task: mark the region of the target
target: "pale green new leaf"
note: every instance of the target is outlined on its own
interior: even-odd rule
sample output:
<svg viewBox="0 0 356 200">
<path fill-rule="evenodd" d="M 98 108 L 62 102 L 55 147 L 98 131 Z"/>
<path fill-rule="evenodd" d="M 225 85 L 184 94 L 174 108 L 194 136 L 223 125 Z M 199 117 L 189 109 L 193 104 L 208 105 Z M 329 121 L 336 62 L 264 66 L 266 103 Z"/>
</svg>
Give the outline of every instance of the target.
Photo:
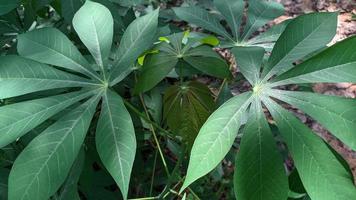
<svg viewBox="0 0 356 200">
<path fill-rule="evenodd" d="M 263 72 L 264 79 L 265 81 L 277 73 L 285 72 L 293 66 L 292 63 L 317 50 L 327 45 L 335 35 L 337 26 L 337 13 L 312 13 L 297 17 L 288 24 L 285 30 L 279 38 L 276 43 L 266 66 Z"/>
<path fill-rule="evenodd" d="M 96 2 L 86 1 L 84 5 L 78 10 L 73 19 L 73 26 L 79 37 L 88 49 L 94 58 L 96 62 L 101 68 L 104 73 L 104 65 L 110 53 L 113 39 L 114 24 L 112 16 L 109 9 L 102 5 Z"/>
<path fill-rule="evenodd" d="M 57 191 L 66 178 L 72 165 L 76 158 L 82 145 L 99 100 L 98 96 L 92 98 L 76 109 L 66 115 L 54 124 L 48 128 L 31 142 L 22 152 L 17 158 L 12 168 L 9 178 L 9 200 L 27 199 L 46 200 Z"/>
<path fill-rule="evenodd" d="M 48 64 L 61 67 L 85 74 L 93 78 L 97 78 L 98 76 L 78 50 L 67 37 L 63 33 L 58 30 L 54 28 L 42 28 L 22 34 L 18 36 L 18 42 L 17 49 L 19 54 L 24 57 L 32 59 L 36 61 Z"/>
<path fill-rule="evenodd" d="M 299 173 L 304 186 L 311 199 L 320 200 L 345 200 L 356 199 L 356 190 L 351 175 L 337 159 L 321 138 L 320 138 L 312 131 L 289 112 L 271 100 L 266 98 L 264 102 L 271 113 L 283 138 L 286 143 L 291 154 L 295 165 Z"/>
<path fill-rule="evenodd" d="M 243 136 L 241 140 L 240 149 L 237 155 L 235 164 L 234 183 L 236 198 L 240 200 L 286 200 L 288 196 L 288 182 L 281 155 L 277 149 L 276 141 L 274 139 L 262 109 L 261 103 L 259 99 L 255 99 L 250 108 L 249 112 L 250 116 L 246 125 L 243 131 Z"/>
<path fill-rule="evenodd" d="M 81 199 L 78 192 L 78 183 L 81 173 L 82 172 L 85 159 L 85 152 L 83 148 L 82 148 L 79 153 L 75 161 L 72 166 L 70 171 L 65 182 L 64 183 L 61 188 L 58 195 L 56 196 L 56 200 L 81 200 Z"/>
<path fill-rule="evenodd" d="M 233 54 L 234 55 L 238 66 L 241 72 L 244 76 L 252 85 L 256 84 L 260 77 L 260 71 L 265 51 L 264 49 L 260 47 L 256 47 L 252 46 L 253 47 L 236 47 L 231 50 Z"/>
<path fill-rule="evenodd" d="M 9 144 L 28 132 L 49 118 L 67 107 L 93 94 L 95 91 L 80 91 L 66 94 L 49 97 L 40 99 L 22 102 L 20 103 L 12 104 L 0 107 L 0 115 L 1 119 L 0 124 L 0 131 L 1 135 L 0 140 L 0 148 L 1 148 Z"/>
<path fill-rule="evenodd" d="M 245 5 L 245 2 L 242 0 L 214 0 L 214 4 L 219 11 L 225 18 L 232 31 L 235 38 L 235 40 L 237 40 L 239 36 L 240 32 L 240 25 L 242 22 L 242 18 Z"/>
<path fill-rule="evenodd" d="M 272 96 L 279 99 L 284 101 L 298 108 L 316 120 L 326 128 L 338 138 L 347 145 L 354 150 L 356 150 L 356 133 L 355 135 L 356 127 L 356 99 L 348 99 L 340 97 L 323 95 L 305 92 L 293 92 L 278 90 L 273 90 Z"/>
<path fill-rule="evenodd" d="M 135 63 L 137 58 L 152 45 L 152 43 L 156 34 L 158 22 L 159 9 L 158 9 L 144 16 L 138 18 L 131 23 L 126 30 L 121 40 L 120 45 L 116 53 L 116 57 L 119 59 L 115 63 L 110 78 L 110 85 L 114 85 L 122 80 L 128 73 L 128 71 L 132 71 L 131 66 Z"/>
<path fill-rule="evenodd" d="M 284 14 L 284 6 L 279 3 L 271 1 L 259 0 L 251 0 L 253 1 L 248 1 L 248 5 L 247 18 L 246 26 L 244 28 L 244 32 L 242 36 L 243 40 L 247 39 L 255 32 L 261 27 L 263 26 L 268 22 Z"/>
<path fill-rule="evenodd" d="M 193 145 L 190 158 L 187 175 L 181 190 L 181 192 L 192 183 L 212 170 L 218 165 L 231 148 L 239 129 L 242 124 L 242 117 L 246 114 L 246 110 L 251 101 L 251 93 L 249 92 L 234 97 L 225 103 L 211 115 L 202 127 Z"/>
<path fill-rule="evenodd" d="M 69 87 L 83 87 L 87 86 L 91 87 L 96 85 L 93 81 L 68 73 L 59 70 L 45 64 L 40 63 L 24 58 L 17 56 L 10 55 L 12 56 L 2 56 L 0 63 L 0 99 L 3 99 L 13 97 L 30 93 L 40 91 L 51 89 Z"/>
<path fill-rule="evenodd" d="M 0 0 L 0 16 L 6 14 L 17 7 L 18 6 L 20 5 L 20 0 Z"/>
<path fill-rule="evenodd" d="M 356 36 L 353 36 L 342 41 L 332 46 L 313 57 L 304 62 L 292 69 L 281 75 L 277 77 L 271 85 L 275 86 L 288 84 L 305 83 L 328 82 L 328 83 L 343 82 L 356 82 L 356 53 L 355 49 L 356 43 Z"/>
<path fill-rule="evenodd" d="M 109 90 L 108 90 L 103 97 L 101 114 L 98 123 L 96 133 L 96 146 L 100 157 L 104 165 L 116 182 L 120 189 L 124 199 L 127 199 L 128 190 L 130 179 L 132 169 L 136 151 L 136 141 L 133 123 L 129 113 L 126 108 L 121 97 L 117 94 Z"/>
<path fill-rule="evenodd" d="M 205 10 L 196 6 L 193 6 L 189 7 L 179 7 L 173 8 L 174 11 L 178 18 L 179 18 L 190 23 L 197 25 L 207 30 L 234 41 L 231 37 L 231 36 L 220 23 L 219 19 Z"/>
</svg>

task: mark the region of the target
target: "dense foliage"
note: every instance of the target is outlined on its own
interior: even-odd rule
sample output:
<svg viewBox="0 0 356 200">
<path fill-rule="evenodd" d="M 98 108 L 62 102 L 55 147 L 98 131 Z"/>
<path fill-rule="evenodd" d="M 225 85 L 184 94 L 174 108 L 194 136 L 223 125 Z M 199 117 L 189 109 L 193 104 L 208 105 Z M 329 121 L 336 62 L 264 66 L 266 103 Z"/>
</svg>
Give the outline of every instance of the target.
<svg viewBox="0 0 356 200">
<path fill-rule="evenodd" d="M 100 200 L 123 199 L 209 199 L 268 200 L 306 199 L 317 200 L 356 200 L 356 191 L 352 174 L 346 162 L 332 148 L 288 110 L 288 105 L 299 109 L 318 122 L 352 150 L 356 150 L 356 100 L 294 89 L 306 84 L 325 83 L 356 82 L 356 35 L 332 45 L 328 45 L 336 33 L 338 13 L 314 13 L 306 14 L 270 27 L 263 34 L 258 31 L 268 23 L 284 13 L 283 5 L 272 1 L 254 0 L 214 0 L 186 1 L 178 5 L 176 1 L 110 0 L 0 0 L 0 199 L 18 200 L 79 199 Z M 236 61 L 239 72 L 234 74 L 230 63 L 216 51 L 223 49 L 230 52 Z M 251 90 L 232 96 L 229 86 L 239 87 L 242 81 L 249 82 Z M 292 160 L 294 168 L 288 168 L 285 163 Z"/>
</svg>

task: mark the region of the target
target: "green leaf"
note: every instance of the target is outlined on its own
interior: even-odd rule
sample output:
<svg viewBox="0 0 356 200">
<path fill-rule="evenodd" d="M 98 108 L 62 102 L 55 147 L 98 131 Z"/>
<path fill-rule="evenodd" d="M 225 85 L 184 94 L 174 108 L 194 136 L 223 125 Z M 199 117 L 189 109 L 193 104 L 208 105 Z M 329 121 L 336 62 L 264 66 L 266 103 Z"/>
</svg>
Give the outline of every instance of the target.
<svg viewBox="0 0 356 200">
<path fill-rule="evenodd" d="M 281 34 L 282 34 L 286 27 L 292 20 L 288 19 L 278 24 L 274 25 L 265 32 L 259 34 L 258 36 L 254 37 L 247 41 L 247 44 L 252 45 L 254 44 L 257 45 L 265 43 L 271 43 L 277 41 Z"/>
<path fill-rule="evenodd" d="M 74 16 L 76 12 L 80 9 L 85 2 L 85 0 L 60 0 L 61 2 L 61 14 L 63 18 L 64 18 L 67 23 L 71 24 Z"/>
<path fill-rule="evenodd" d="M 131 23 L 126 30 L 121 40 L 120 45 L 116 53 L 118 60 L 114 63 L 114 68 L 111 73 L 110 80 L 110 85 L 114 85 L 119 82 L 131 71 L 130 67 L 136 62 L 137 58 L 151 46 L 153 41 L 156 34 L 158 22 L 159 9 L 158 9 L 142 17 L 138 18 Z"/>
<path fill-rule="evenodd" d="M 93 94 L 95 91 L 87 91 L 85 92 L 76 92 L 60 95 L 45 98 L 18 103 L 0 107 L 0 115 L 2 120 L 0 122 L 1 139 L 0 140 L 0 148 L 1 148 L 9 144 L 39 125 L 46 120 L 67 107 Z"/>
<path fill-rule="evenodd" d="M 273 94 L 271 95 L 296 107 L 303 111 L 310 116 L 318 121 L 322 125 L 335 135 L 338 138 L 347 145 L 354 150 L 356 150 L 356 136 L 355 132 L 356 128 L 356 103 L 355 99 L 348 99 L 340 97 L 323 95 L 305 92 L 293 92 L 278 90 L 273 90 Z"/>
<path fill-rule="evenodd" d="M 85 3 L 79 10 L 75 15 L 73 19 L 73 26 L 81 40 L 89 50 L 96 62 L 101 68 L 103 73 L 105 71 L 104 64 L 109 56 L 113 39 L 114 24 L 112 16 L 109 9 L 102 5 L 101 4 L 89 1 L 86 1 Z"/>
<path fill-rule="evenodd" d="M 275 45 L 267 64 L 263 72 L 264 80 L 266 80 L 278 73 L 284 72 L 291 68 L 292 63 L 317 50 L 325 46 L 335 36 L 337 25 L 337 13 L 312 13 L 297 17 L 288 24 L 285 30 L 279 38 Z"/>
<path fill-rule="evenodd" d="M 0 0 L 0 16 L 6 14 L 17 7 L 18 6 L 20 5 L 20 0 Z"/>
<path fill-rule="evenodd" d="M 180 191 L 181 192 L 196 180 L 205 175 L 215 168 L 229 151 L 237 135 L 239 129 L 242 124 L 242 117 L 246 114 L 246 110 L 251 101 L 251 93 L 249 92 L 234 97 L 225 103 L 210 116 L 201 129 L 195 141 L 191 152 L 187 175 L 183 185 Z"/>
<path fill-rule="evenodd" d="M 96 108 L 99 99 L 97 95 L 76 109 L 66 115 L 54 124 L 48 128 L 31 142 L 22 152 L 17 158 L 12 168 L 9 178 L 9 200 L 26 199 L 47 200 L 50 196 L 54 194 L 65 180 L 70 170 L 70 169 L 78 154 L 83 142 Z"/>
<path fill-rule="evenodd" d="M 356 191 L 351 176 L 329 149 L 325 143 L 317 135 L 290 113 L 274 102 L 270 99 L 264 99 L 265 104 L 271 113 L 283 138 L 287 144 L 289 151 L 290 151 L 303 183 L 308 194 L 312 199 L 335 200 L 348 200 L 356 198 Z"/>
<path fill-rule="evenodd" d="M 356 64 L 356 51 L 354 50 L 356 45 L 356 36 L 353 36 L 342 41 L 330 47 L 292 69 L 274 79 L 272 85 L 275 86 L 288 84 L 303 83 L 330 82 L 356 82 L 356 72 L 355 68 Z"/>
<path fill-rule="evenodd" d="M 10 172 L 11 171 L 5 168 L 0 168 L 0 178 L 1 176 L 0 183 L 0 198 L 1 200 L 5 200 L 9 198 L 7 198 L 8 184 L 8 176 Z"/>
<path fill-rule="evenodd" d="M 18 36 L 18 43 L 17 50 L 20 55 L 34 60 L 40 62 L 61 67 L 85 74 L 90 77 L 99 79 L 95 71 L 91 68 L 89 64 L 72 43 L 63 33 L 58 30 L 54 28 L 42 28 L 22 34 Z"/>
<path fill-rule="evenodd" d="M 214 0 L 214 4 L 219 11 L 224 17 L 232 31 L 235 38 L 237 40 L 240 34 L 240 25 L 242 21 L 242 18 L 245 6 L 245 2 L 242 0 Z"/>
<path fill-rule="evenodd" d="M 130 179 L 132 169 L 136 151 L 136 141 L 134 127 L 130 116 L 120 96 L 112 91 L 107 91 L 103 98 L 101 115 L 98 122 L 96 134 L 96 146 L 100 157 L 104 165 L 118 185 L 124 198 L 127 199 L 128 190 Z"/>
<path fill-rule="evenodd" d="M 241 72 L 248 81 L 253 85 L 255 85 L 259 80 L 260 76 L 260 72 L 262 65 L 263 58 L 265 51 L 263 48 L 259 47 L 255 47 L 251 46 L 253 47 L 236 47 L 231 50 L 234 56 L 238 66 Z"/>
<path fill-rule="evenodd" d="M 178 18 L 179 18 L 192 24 L 198 25 L 199 26 L 207 30 L 217 34 L 233 41 L 234 41 L 231 37 L 231 36 L 220 23 L 219 19 L 215 16 L 211 14 L 207 11 L 203 9 L 196 6 L 193 6 L 189 7 L 179 7 L 173 8 L 174 11 Z"/>
<path fill-rule="evenodd" d="M 47 65 L 43 64 L 27 59 L 17 56 L 2 56 L 0 63 L 0 99 L 3 99 L 13 97 L 30 93 L 40 91 L 57 88 L 72 87 L 87 87 L 98 85 L 88 79 L 82 78 L 56 69 Z"/>
<path fill-rule="evenodd" d="M 191 147 L 200 129 L 214 109 L 215 108 L 215 104 L 212 93 L 206 85 L 198 82 L 192 81 L 180 86 L 176 85 L 172 86 L 165 91 L 164 98 L 164 107 L 163 118 L 167 124 L 170 129 L 176 134 L 182 137 L 183 141 L 190 147 Z"/>
<path fill-rule="evenodd" d="M 166 77 L 172 70 L 178 62 L 178 58 L 175 56 L 167 53 L 161 52 L 161 53 L 150 55 L 148 55 L 143 66 L 142 65 L 142 70 L 141 72 L 134 90 L 136 94 L 138 93 L 145 92 L 151 89 Z"/>
<path fill-rule="evenodd" d="M 226 78 L 232 75 L 227 64 L 224 59 L 219 58 L 198 56 L 200 57 L 187 56 L 189 57 L 183 57 L 184 61 L 185 61 L 198 70 L 208 75 L 214 76 L 220 78 Z"/>
<path fill-rule="evenodd" d="M 78 192 L 78 182 L 84 165 L 85 157 L 85 152 L 83 148 L 82 148 L 79 153 L 74 163 L 73 164 L 69 173 L 66 180 L 60 190 L 58 195 L 56 196 L 56 200 L 81 200 L 81 199 Z"/>
<path fill-rule="evenodd" d="M 242 40 L 248 39 L 248 37 L 249 37 L 261 27 L 265 25 L 268 22 L 284 14 L 284 6 L 279 3 L 271 1 L 258 0 L 248 1 L 248 3 L 247 20 L 243 35 L 242 36 Z"/>
<path fill-rule="evenodd" d="M 288 185 L 288 181 L 281 156 L 277 149 L 276 141 L 274 140 L 273 136 L 263 112 L 261 103 L 259 99 L 255 99 L 250 108 L 250 117 L 243 131 L 243 135 L 240 146 L 240 150 L 237 155 L 235 164 L 234 185 L 236 198 L 242 200 L 278 200 L 287 199 L 289 190 Z"/>
</svg>

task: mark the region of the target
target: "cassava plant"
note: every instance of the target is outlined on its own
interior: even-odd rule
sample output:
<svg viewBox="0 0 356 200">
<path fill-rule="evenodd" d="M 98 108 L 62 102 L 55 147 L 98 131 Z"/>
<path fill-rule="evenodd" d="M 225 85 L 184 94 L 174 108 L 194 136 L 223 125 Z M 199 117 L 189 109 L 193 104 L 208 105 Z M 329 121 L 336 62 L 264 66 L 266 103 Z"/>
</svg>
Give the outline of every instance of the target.
<svg viewBox="0 0 356 200">
<path fill-rule="evenodd" d="M 38 29 L 19 35 L 17 49 L 20 56 L 14 55 L 0 57 L 0 99 L 12 98 L 36 92 L 40 92 L 44 98 L 37 99 L 35 95 L 30 95 L 26 101 L 18 102 L 0 107 L 0 128 L 1 132 L 0 143 L 1 148 L 5 147 L 56 114 L 61 112 L 61 117 L 31 141 L 16 159 L 9 174 L 8 195 L 9 200 L 27 199 L 46 200 L 56 193 L 65 180 L 80 151 L 90 125 L 94 118 L 98 117 L 95 136 L 97 151 L 104 165 L 121 190 L 123 198 L 127 200 L 128 186 L 136 149 L 136 142 L 132 120 L 124 105 L 122 98 L 111 88 L 131 73 L 133 65 L 141 54 L 150 47 L 156 34 L 158 19 L 158 9 L 133 21 L 128 27 L 122 37 L 119 47 L 112 49 L 114 26 L 114 21 L 109 9 L 100 4 L 87 0 L 75 15 L 73 21 L 73 26 L 79 37 L 94 59 L 85 59 L 64 33 L 54 28 L 46 28 Z M 78 199 L 78 194 L 76 190 L 66 199 Z M 116 60 L 111 60 L 110 55 L 113 50 Z M 59 88 L 69 88 L 64 92 Z M 55 88 L 57 92 L 50 92 Z M 101 100 L 101 106 L 97 108 Z"/>
<path fill-rule="evenodd" d="M 260 28 L 270 21 L 280 16 L 284 13 L 284 7 L 280 4 L 274 1 L 254 0 L 245 1 L 241 0 L 214 0 L 213 3 L 215 8 L 210 12 L 198 6 L 178 7 L 173 9 L 178 18 L 200 27 L 217 35 L 223 38 L 220 47 L 231 48 L 235 46 L 258 46 L 263 47 L 268 50 L 272 49 L 275 42 L 283 31 L 288 22 L 286 21 L 274 26 L 267 31 L 261 34 L 256 37 L 252 37 L 258 30 Z M 224 27 L 221 23 L 221 18 L 228 24 Z M 244 15 L 246 15 L 246 24 L 242 26 Z M 247 3 L 248 5 L 246 13 L 244 11 Z"/>
<path fill-rule="evenodd" d="M 260 47 L 236 47 L 232 49 L 234 55 L 242 73 L 253 86 L 253 90 L 236 96 L 230 99 L 213 113 L 202 127 L 195 141 L 191 152 L 187 175 L 181 191 L 201 177 L 205 175 L 215 168 L 229 151 L 240 129 L 242 133 L 240 149 L 236 156 L 234 180 L 234 187 L 236 198 L 240 200 L 249 199 L 279 200 L 287 199 L 290 194 L 287 177 L 282 158 L 268 122 L 276 125 L 283 140 L 286 144 L 307 193 L 312 200 L 347 200 L 356 198 L 356 191 L 350 171 L 342 165 L 326 143 L 304 124 L 282 106 L 287 103 L 303 111 L 317 121 L 351 149 L 356 150 L 356 100 L 347 98 L 317 94 L 309 92 L 287 91 L 280 87 L 291 84 L 312 83 L 323 83 L 356 82 L 356 36 L 351 37 L 336 44 L 307 59 L 303 58 L 328 44 L 336 33 L 337 13 L 314 13 L 300 16 L 291 21 L 277 41 L 267 61 L 262 60 L 266 51 Z M 264 105 L 272 116 L 273 121 L 267 120 Z M 248 114 L 248 120 L 244 125 L 242 118 Z M 294 67 L 295 62 L 301 63 Z"/>
</svg>

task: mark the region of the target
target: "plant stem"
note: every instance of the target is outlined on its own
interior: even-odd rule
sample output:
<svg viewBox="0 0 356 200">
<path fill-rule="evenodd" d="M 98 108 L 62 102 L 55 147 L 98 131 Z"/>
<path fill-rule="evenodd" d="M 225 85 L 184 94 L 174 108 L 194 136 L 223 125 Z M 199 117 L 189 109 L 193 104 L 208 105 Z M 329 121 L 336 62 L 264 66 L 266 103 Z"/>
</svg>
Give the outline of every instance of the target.
<svg viewBox="0 0 356 200">
<path fill-rule="evenodd" d="M 226 78 L 224 79 L 223 80 L 223 81 L 221 85 L 217 94 L 217 96 L 215 100 L 215 102 L 219 99 L 220 93 L 221 93 L 223 89 L 225 84 L 226 84 L 227 80 Z"/>
<path fill-rule="evenodd" d="M 162 150 L 160 146 L 159 141 L 156 134 L 155 129 L 152 124 L 150 124 L 150 128 L 154 138 L 158 150 L 163 164 L 166 172 L 167 176 L 170 177 L 170 173 L 168 169 L 167 164 L 164 157 Z M 146 117 L 150 120 L 149 112 L 148 111 L 143 98 L 142 94 L 140 94 L 139 97 L 146 114 Z"/>
<path fill-rule="evenodd" d="M 159 198 L 155 197 L 142 197 L 144 198 L 140 198 L 128 199 L 131 200 L 154 200 Z"/>
<path fill-rule="evenodd" d="M 151 196 L 152 194 L 154 181 L 156 166 L 157 161 L 157 157 L 158 151 L 157 152 L 156 150 L 154 159 L 154 163 L 151 179 L 150 191 L 149 195 Z"/>
<path fill-rule="evenodd" d="M 124 103 L 127 107 L 141 118 L 147 122 L 148 123 L 152 125 L 159 130 L 167 134 L 167 135 L 172 134 L 166 130 L 162 128 L 156 123 L 147 118 L 145 114 L 143 114 L 134 106 L 129 102 L 126 100 L 124 100 Z"/>
</svg>

